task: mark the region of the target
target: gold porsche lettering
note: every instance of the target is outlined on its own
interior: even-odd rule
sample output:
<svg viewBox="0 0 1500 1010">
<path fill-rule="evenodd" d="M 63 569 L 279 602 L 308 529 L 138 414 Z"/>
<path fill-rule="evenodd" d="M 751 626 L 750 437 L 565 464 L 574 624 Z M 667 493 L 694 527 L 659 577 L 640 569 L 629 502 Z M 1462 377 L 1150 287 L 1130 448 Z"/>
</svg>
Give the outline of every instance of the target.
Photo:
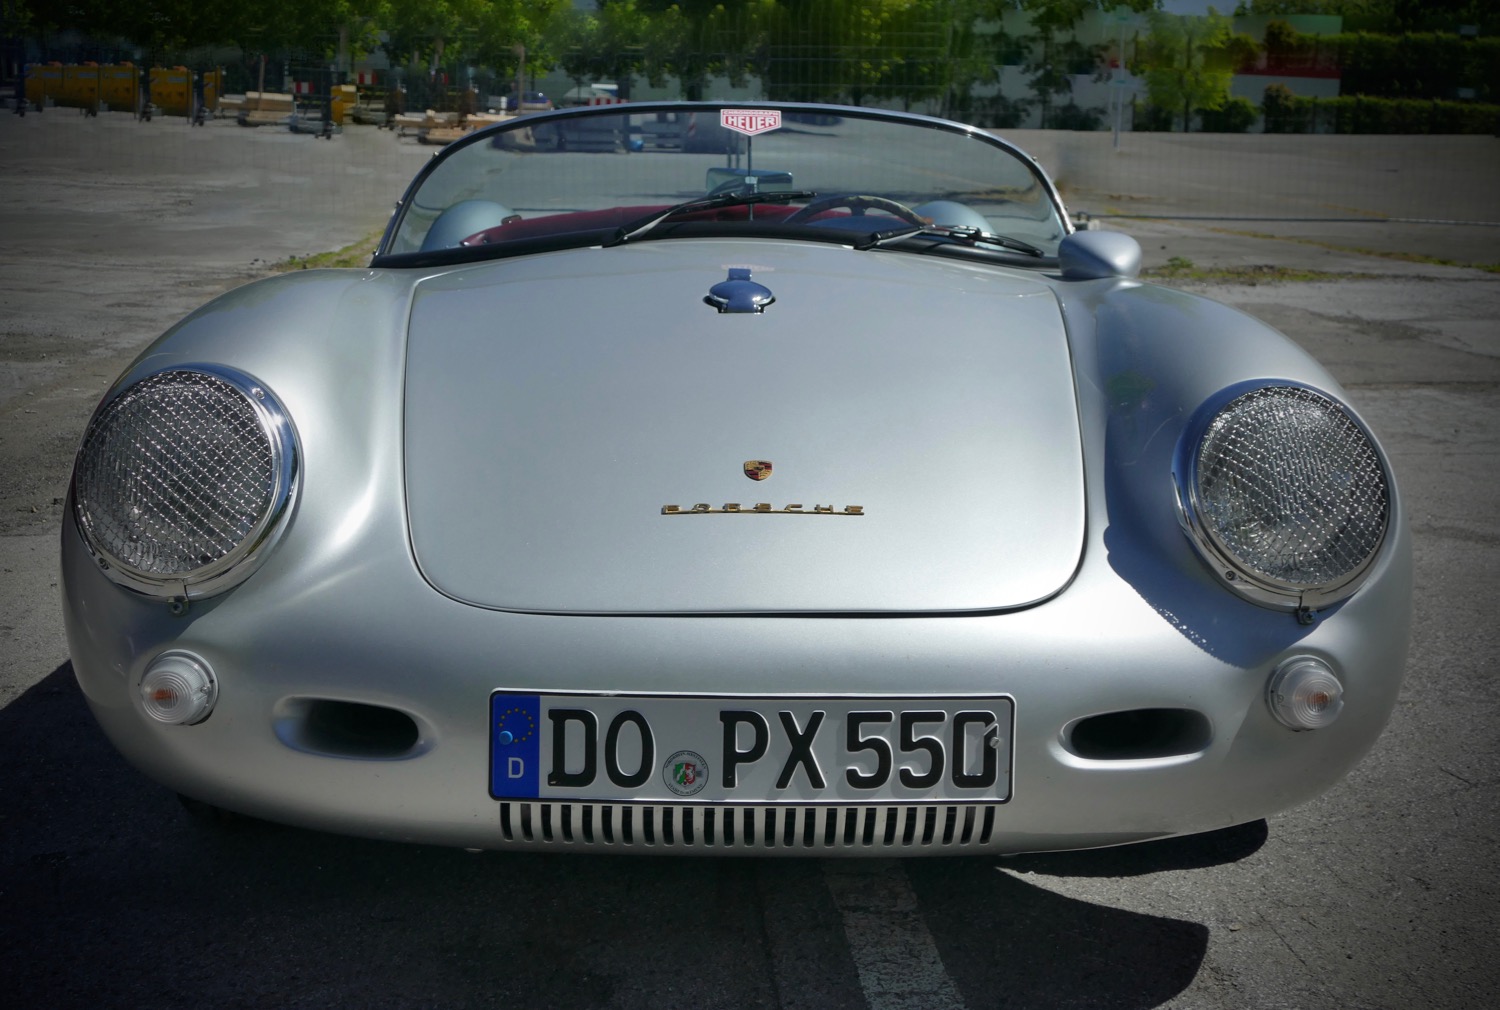
<svg viewBox="0 0 1500 1010">
<path fill-rule="evenodd" d="M 814 505 L 809 509 L 799 502 L 778 507 L 770 503 L 758 503 L 751 505 L 730 502 L 717 507 L 704 503 L 698 503 L 686 508 L 679 505 L 669 504 L 662 506 L 661 515 L 711 514 L 749 514 L 756 513 L 812 515 L 859 516 L 865 514 L 863 505 L 848 505 L 841 508 L 831 505 Z"/>
</svg>

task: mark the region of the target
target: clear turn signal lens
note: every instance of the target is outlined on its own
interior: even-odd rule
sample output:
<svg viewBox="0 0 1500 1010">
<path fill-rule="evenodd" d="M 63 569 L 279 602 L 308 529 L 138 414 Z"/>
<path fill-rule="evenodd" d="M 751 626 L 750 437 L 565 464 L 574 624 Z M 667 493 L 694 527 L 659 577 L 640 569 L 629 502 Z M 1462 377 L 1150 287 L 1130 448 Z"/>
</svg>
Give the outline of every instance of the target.
<svg viewBox="0 0 1500 1010">
<path fill-rule="evenodd" d="M 1314 730 L 1329 726 L 1336 720 L 1343 707 L 1343 686 L 1330 666 L 1318 659 L 1304 656 L 1290 659 L 1281 664 L 1271 676 L 1267 690 L 1267 699 L 1271 711 L 1281 723 L 1294 730 Z"/>
<path fill-rule="evenodd" d="M 142 679 L 139 688 L 144 710 L 153 720 L 170 725 L 192 725 L 208 718 L 217 699 L 217 683 L 206 663 L 184 652 L 164 653 L 152 661 Z"/>
</svg>

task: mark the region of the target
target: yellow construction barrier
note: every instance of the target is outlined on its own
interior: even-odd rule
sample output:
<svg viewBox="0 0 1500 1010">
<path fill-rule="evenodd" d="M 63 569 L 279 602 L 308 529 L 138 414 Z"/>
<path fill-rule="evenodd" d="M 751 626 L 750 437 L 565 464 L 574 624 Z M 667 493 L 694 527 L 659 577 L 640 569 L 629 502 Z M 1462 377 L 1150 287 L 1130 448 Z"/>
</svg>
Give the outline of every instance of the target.
<svg viewBox="0 0 1500 1010">
<path fill-rule="evenodd" d="M 138 102 L 139 71 L 132 63 L 102 66 L 99 69 L 101 101 L 111 110 L 134 112 Z"/>
<path fill-rule="evenodd" d="M 100 99 L 100 67 L 96 64 L 91 63 L 80 65 L 63 66 L 63 79 L 61 96 L 57 98 L 57 105 L 87 109 L 97 109 Z"/>
<path fill-rule="evenodd" d="M 59 63 L 30 64 L 25 67 L 25 92 L 27 100 L 39 107 L 45 107 L 48 98 L 55 103 L 61 98 L 63 90 L 63 66 Z"/>
<path fill-rule="evenodd" d="M 217 68 L 213 70 L 203 72 L 202 76 L 203 84 L 203 102 L 208 109 L 213 112 L 217 112 L 223 91 L 223 84 L 224 72 L 222 68 Z"/>
<path fill-rule="evenodd" d="M 350 84 L 332 86 L 331 111 L 334 122 L 341 124 L 347 124 L 351 113 L 358 101 L 357 86 Z"/>
<path fill-rule="evenodd" d="M 163 114 L 188 116 L 192 108 L 192 74 L 187 68 L 179 66 L 171 68 L 151 68 L 150 73 L 150 98 L 153 105 L 160 109 Z"/>
<path fill-rule="evenodd" d="M 25 95 L 30 102 L 42 107 L 49 100 L 57 106 L 133 112 L 137 109 L 141 69 L 129 63 L 114 65 L 49 63 L 26 65 Z M 193 108 L 194 73 L 180 66 L 172 68 L 154 68 L 150 70 L 151 102 L 164 113 L 187 116 Z M 218 109 L 223 90 L 224 71 L 221 67 L 202 73 L 204 103 L 211 112 Z M 351 85 L 350 107 L 353 102 Z"/>
</svg>

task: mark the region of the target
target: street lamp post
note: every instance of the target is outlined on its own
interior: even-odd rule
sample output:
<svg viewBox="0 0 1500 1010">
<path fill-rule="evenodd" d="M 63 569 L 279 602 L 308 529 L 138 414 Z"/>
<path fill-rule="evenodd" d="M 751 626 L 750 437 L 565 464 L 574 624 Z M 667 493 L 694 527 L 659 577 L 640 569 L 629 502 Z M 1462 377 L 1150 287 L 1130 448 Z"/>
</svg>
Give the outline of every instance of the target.
<svg viewBox="0 0 1500 1010">
<path fill-rule="evenodd" d="M 525 45 L 518 44 L 513 48 L 518 58 L 518 67 L 516 80 L 515 101 L 515 110 L 518 115 L 521 111 L 521 105 L 524 93 L 526 51 Z"/>
<path fill-rule="evenodd" d="M 1116 63 L 1111 75 L 1111 102 L 1113 109 L 1113 150 L 1120 150 L 1123 111 L 1125 99 L 1125 28 L 1132 18 L 1127 8 L 1117 6 L 1114 16 L 1118 26 L 1118 43 Z"/>
</svg>

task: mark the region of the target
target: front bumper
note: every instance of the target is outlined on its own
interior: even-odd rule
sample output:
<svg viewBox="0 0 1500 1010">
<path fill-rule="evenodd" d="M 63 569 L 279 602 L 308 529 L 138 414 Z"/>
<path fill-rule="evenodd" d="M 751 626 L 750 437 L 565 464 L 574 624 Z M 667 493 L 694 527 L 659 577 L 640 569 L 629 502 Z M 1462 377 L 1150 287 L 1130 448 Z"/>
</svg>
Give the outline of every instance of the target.
<svg viewBox="0 0 1500 1010">
<path fill-rule="evenodd" d="M 405 552 L 369 552 L 333 565 L 318 550 L 286 544 L 255 577 L 226 596 L 193 604 L 185 616 L 116 587 L 96 571 L 73 526 L 65 524 L 62 543 L 65 616 L 76 676 L 98 721 L 117 748 L 145 773 L 188 797 L 265 819 L 347 834 L 476 848 L 723 854 L 902 854 L 1035 851 L 1102 846 L 1218 828 L 1259 818 L 1313 797 L 1340 779 L 1376 740 L 1397 698 L 1409 628 L 1410 562 L 1406 531 L 1400 525 L 1363 591 L 1309 627 L 1208 586 L 1186 618 L 1150 601 L 1119 574 L 1106 546 L 1091 551 L 1070 588 L 1046 604 L 1018 612 L 944 617 L 589 617 L 496 612 L 457 603 L 426 585 Z M 497 690 L 720 694 L 726 696 L 859 695 L 908 697 L 1005 694 L 1015 699 L 1013 791 L 1008 803 L 665 804 L 498 801 L 489 795 L 489 695 Z M 170 648 L 200 656 L 218 679 L 219 699 L 211 718 L 196 726 L 163 726 L 144 716 L 134 687 L 153 658 Z M 1330 728 L 1297 734 L 1278 724 L 1264 704 L 1267 678 L 1292 655 L 1317 655 L 1337 670 L 1347 690 L 1345 712 Z M 1207 732 L 1170 752 L 1079 753 L 1070 730 L 1089 715 L 1146 710 L 1186 711 L 1200 715 Z M 402 712 L 413 729 L 399 748 L 343 744 L 308 721 L 342 704 Z"/>
</svg>

